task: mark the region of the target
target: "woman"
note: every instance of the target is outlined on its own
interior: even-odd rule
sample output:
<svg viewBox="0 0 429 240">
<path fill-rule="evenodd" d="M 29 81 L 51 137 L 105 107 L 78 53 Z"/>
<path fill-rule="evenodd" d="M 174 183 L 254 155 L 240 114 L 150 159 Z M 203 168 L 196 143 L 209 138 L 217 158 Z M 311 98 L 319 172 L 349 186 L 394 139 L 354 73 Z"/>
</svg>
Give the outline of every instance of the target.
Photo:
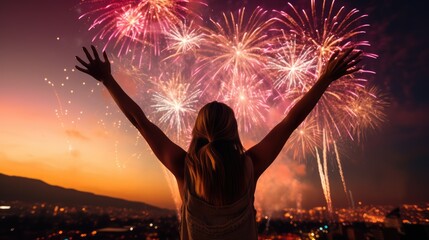
<svg viewBox="0 0 429 240">
<path fill-rule="evenodd" d="M 193 131 L 190 146 L 187 152 L 173 142 L 154 124 L 150 122 L 139 106 L 125 93 L 112 76 L 110 65 L 107 54 L 103 52 L 104 61 L 101 60 L 94 46 L 92 45 L 93 57 L 86 48 L 82 48 L 89 62 L 76 57 L 83 67 L 75 66 L 79 70 L 88 74 L 104 84 L 117 104 L 126 116 L 139 131 L 148 143 L 156 156 L 175 176 L 183 202 L 182 208 L 181 239 L 257 239 L 257 232 L 254 207 L 253 207 L 255 187 L 258 179 L 278 155 L 289 137 L 311 111 L 330 84 L 337 79 L 343 76 L 360 70 L 355 66 L 359 61 L 360 51 L 356 52 L 349 48 L 343 52 L 335 52 L 324 67 L 321 76 L 315 84 L 291 110 L 285 118 L 278 124 L 258 143 L 246 151 L 243 147 L 239 138 L 237 123 L 232 109 L 222 103 L 212 102 L 206 105 L 199 111 Z"/>
</svg>

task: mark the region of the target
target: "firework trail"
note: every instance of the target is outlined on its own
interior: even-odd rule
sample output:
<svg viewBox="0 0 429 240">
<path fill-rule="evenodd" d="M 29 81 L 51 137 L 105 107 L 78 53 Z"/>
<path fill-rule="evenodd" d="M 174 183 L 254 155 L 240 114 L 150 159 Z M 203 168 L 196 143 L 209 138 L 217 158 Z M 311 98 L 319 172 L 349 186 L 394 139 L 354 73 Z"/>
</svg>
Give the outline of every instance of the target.
<svg viewBox="0 0 429 240">
<path fill-rule="evenodd" d="M 223 21 L 220 22 L 210 19 L 211 24 L 214 28 L 204 28 L 205 38 L 201 45 L 199 53 L 200 59 L 200 66 L 196 69 L 196 73 L 203 73 L 204 78 L 215 79 L 221 71 L 231 75 L 244 74 L 251 76 L 264 69 L 266 59 L 265 54 L 269 45 L 269 36 L 267 33 L 273 21 L 267 17 L 267 12 L 258 6 L 249 17 L 245 14 L 245 8 L 239 9 L 238 14 L 228 13 L 223 13 Z"/>
<path fill-rule="evenodd" d="M 323 191 L 327 205 L 328 213 L 332 213 L 333 208 L 332 207 L 332 202 L 330 188 L 327 159 L 327 153 L 326 134 L 324 130 L 323 133 L 323 164 L 322 164 L 317 147 L 315 147 L 317 163 L 318 165 L 319 174 L 321 181 Z"/>
<path fill-rule="evenodd" d="M 353 210 L 355 208 L 355 204 L 352 192 L 353 191 L 349 190 L 349 196 L 351 207 Z"/>
<path fill-rule="evenodd" d="M 264 230 L 267 234 L 269 232 L 269 228 L 271 219 L 271 216 L 268 216 L 267 221 L 265 226 L 265 230 Z"/>
<path fill-rule="evenodd" d="M 322 164 L 320 158 L 317 148 L 315 148 L 317 161 L 319 174 L 321 181 L 322 188 L 329 212 L 332 212 L 332 203 L 330 197 L 329 193 L 328 195 L 327 185 L 329 184 L 328 179 L 327 179 L 323 169 L 324 169 Z"/>
<path fill-rule="evenodd" d="M 193 119 L 201 92 L 198 88 L 199 84 L 192 84 L 188 81 L 184 80 L 181 74 L 176 74 L 172 76 L 167 76 L 167 81 L 162 81 L 162 80 L 154 82 L 156 88 L 153 92 L 152 99 L 153 103 L 151 106 L 154 110 L 154 114 L 161 114 L 159 121 L 166 132 L 174 134 L 174 140 L 183 146 L 186 144 L 182 138 L 186 136 L 190 135 L 190 124 L 193 123 Z M 165 166 L 160 163 L 165 178 L 168 184 L 176 209 L 179 220 L 180 218 L 180 209 L 182 204 L 179 191 L 175 177 Z M 165 78 L 164 76 L 160 76 L 159 79 Z"/>
<path fill-rule="evenodd" d="M 347 202 L 350 203 L 347 187 L 344 174 L 342 167 L 342 166 L 338 149 L 336 144 L 335 142 L 333 143 L 335 154 L 335 155 L 337 162 L 341 179 L 343 187 L 345 193 L 347 198 Z"/>
<path fill-rule="evenodd" d="M 328 152 L 327 146 L 327 142 L 326 131 L 323 131 L 323 163 L 325 178 L 326 189 L 327 195 L 329 199 L 328 207 L 328 211 L 332 213 L 333 208 L 332 207 L 332 203 L 330 186 L 329 177 L 328 167 L 328 163 L 327 150 Z"/>
</svg>

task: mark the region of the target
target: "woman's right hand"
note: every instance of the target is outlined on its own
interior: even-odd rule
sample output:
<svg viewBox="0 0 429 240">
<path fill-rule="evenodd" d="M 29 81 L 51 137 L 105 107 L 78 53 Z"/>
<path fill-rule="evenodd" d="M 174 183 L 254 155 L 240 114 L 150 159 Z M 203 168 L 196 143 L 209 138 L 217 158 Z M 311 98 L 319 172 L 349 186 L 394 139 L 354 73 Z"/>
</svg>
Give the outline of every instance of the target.
<svg viewBox="0 0 429 240">
<path fill-rule="evenodd" d="M 362 51 L 358 51 L 353 53 L 354 48 L 349 48 L 342 52 L 338 50 L 334 52 L 324 67 L 321 73 L 320 78 L 326 79 L 328 81 L 332 82 L 344 76 L 355 72 L 360 70 L 361 68 L 355 66 L 362 60 L 358 57 L 362 54 Z"/>
<path fill-rule="evenodd" d="M 76 57 L 77 61 L 82 64 L 85 68 L 75 65 L 76 69 L 87 74 L 88 74 L 93 77 L 97 80 L 103 82 L 111 77 L 111 70 L 110 63 L 107 56 L 106 52 L 103 52 L 104 62 L 100 59 L 98 53 L 96 49 L 92 44 L 91 47 L 94 57 L 91 56 L 91 55 L 85 47 L 83 47 L 83 50 L 88 60 L 88 63 L 83 60 L 77 56 Z"/>
</svg>

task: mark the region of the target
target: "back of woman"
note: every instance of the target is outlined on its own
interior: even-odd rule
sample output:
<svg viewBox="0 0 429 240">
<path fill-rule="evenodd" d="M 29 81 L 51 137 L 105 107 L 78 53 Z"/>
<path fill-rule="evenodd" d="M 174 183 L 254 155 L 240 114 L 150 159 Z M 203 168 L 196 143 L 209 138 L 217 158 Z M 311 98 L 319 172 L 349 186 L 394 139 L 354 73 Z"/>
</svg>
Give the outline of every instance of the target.
<svg viewBox="0 0 429 240">
<path fill-rule="evenodd" d="M 183 199 L 182 214 L 181 239 L 257 239 L 255 216 L 255 211 L 253 206 L 254 200 L 255 183 L 252 162 L 246 155 L 239 138 L 237 124 L 232 109 L 222 103 L 212 102 L 203 107 L 198 114 L 193 132 L 192 140 L 186 157 L 183 189 L 182 193 Z"/>
<path fill-rule="evenodd" d="M 76 56 L 76 60 L 84 67 L 76 66 L 76 69 L 89 75 L 102 82 L 125 115 L 146 140 L 156 156 L 164 166 L 172 172 L 182 190 L 181 195 L 183 199 L 181 234 L 181 239 L 257 239 L 255 212 L 253 205 L 255 186 L 257 180 L 276 158 L 292 133 L 302 122 L 314 107 L 331 83 L 344 76 L 361 70 L 357 65 L 360 60 L 361 51 L 356 51 L 352 48 L 334 52 L 323 68 L 317 81 L 305 95 L 300 99 L 283 119 L 258 143 L 245 152 L 238 135 L 237 121 L 231 108 L 219 102 L 212 102 L 204 106 L 198 114 L 193 132 L 190 146 L 187 152 L 168 138 L 162 130 L 148 119 L 139 105 L 130 98 L 119 85 L 113 77 L 107 53 L 103 52 L 103 60 L 101 60 L 95 47 L 91 45 L 93 57 L 84 46 L 83 50 L 88 60 L 87 62 Z"/>
<path fill-rule="evenodd" d="M 193 189 L 194 187 L 190 181 L 188 173 L 184 172 L 186 181 L 184 186 L 182 212 L 181 211 L 182 218 L 180 234 L 182 240 L 219 239 L 230 240 L 243 239 L 257 239 L 257 225 L 255 219 L 256 212 L 254 208 L 254 194 L 255 188 L 252 163 L 250 159 L 245 160 L 246 177 L 244 176 L 247 180 L 246 187 L 242 188 L 245 190 L 242 196 L 230 204 L 219 206 L 211 204 L 196 195 Z"/>
</svg>

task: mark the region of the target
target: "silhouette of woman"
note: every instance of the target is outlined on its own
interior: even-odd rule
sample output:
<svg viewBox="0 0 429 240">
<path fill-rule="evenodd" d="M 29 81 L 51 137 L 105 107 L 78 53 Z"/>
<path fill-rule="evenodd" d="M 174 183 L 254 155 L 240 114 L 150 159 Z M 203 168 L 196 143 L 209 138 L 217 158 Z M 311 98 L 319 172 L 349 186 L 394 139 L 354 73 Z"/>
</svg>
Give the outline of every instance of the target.
<svg viewBox="0 0 429 240">
<path fill-rule="evenodd" d="M 76 66 L 77 69 L 93 77 L 103 83 L 121 110 L 146 140 L 156 156 L 175 176 L 183 202 L 182 206 L 181 239 L 257 239 L 257 230 L 255 217 L 254 200 L 255 187 L 258 179 L 276 158 L 292 133 L 301 123 L 311 111 L 331 83 L 342 76 L 358 71 L 357 64 L 360 60 L 361 52 L 351 48 L 342 52 L 336 51 L 325 65 L 319 78 L 315 84 L 290 111 L 285 118 L 272 129 L 261 141 L 246 151 L 242 145 L 239 137 L 237 125 L 233 110 L 225 104 L 216 101 L 206 104 L 198 113 L 193 131 L 190 146 L 187 152 L 173 142 L 154 124 L 150 122 L 140 107 L 125 93 L 112 76 L 110 64 L 107 54 L 103 52 L 104 61 L 101 60 L 94 46 L 92 45 L 93 57 L 84 46 L 83 50 L 87 58 L 88 62 L 76 57 L 83 67 Z"/>
</svg>

